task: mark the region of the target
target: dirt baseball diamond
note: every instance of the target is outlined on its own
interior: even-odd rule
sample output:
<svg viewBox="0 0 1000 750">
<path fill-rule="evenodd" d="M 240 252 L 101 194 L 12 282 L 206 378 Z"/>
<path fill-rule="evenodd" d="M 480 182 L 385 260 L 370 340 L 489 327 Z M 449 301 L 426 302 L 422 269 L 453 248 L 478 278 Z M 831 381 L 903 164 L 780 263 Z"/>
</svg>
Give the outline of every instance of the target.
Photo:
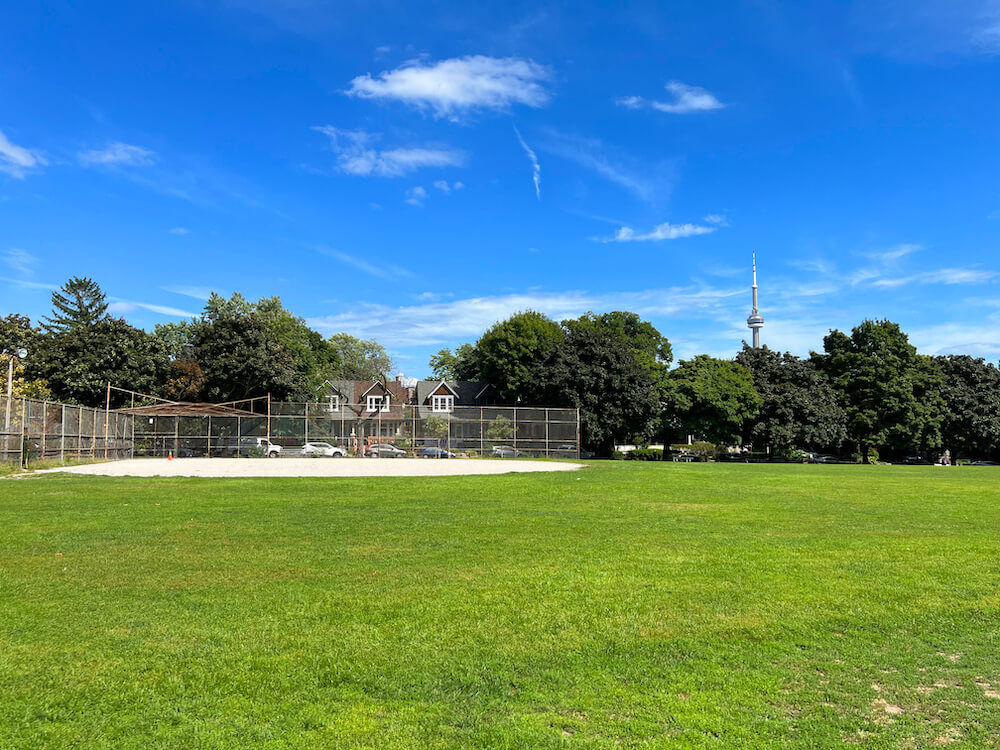
<svg viewBox="0 0 1000 750">
<path fill-rule="evenodd" d="M 582 464 L 558 461 L 540 461 L 513 459 L 338 458 L 332 459 L 308 458 L 257 459 L 237 458 L 188 458 L 171 460 L 156 458 L 144 458 L 56 468 L 38 471 L 34 473 L 62 472 L 105 476 L 158 477 L 393 477 L 478 475 L 565 471 L 571 471 L 583 468 Z"/>
</svg>

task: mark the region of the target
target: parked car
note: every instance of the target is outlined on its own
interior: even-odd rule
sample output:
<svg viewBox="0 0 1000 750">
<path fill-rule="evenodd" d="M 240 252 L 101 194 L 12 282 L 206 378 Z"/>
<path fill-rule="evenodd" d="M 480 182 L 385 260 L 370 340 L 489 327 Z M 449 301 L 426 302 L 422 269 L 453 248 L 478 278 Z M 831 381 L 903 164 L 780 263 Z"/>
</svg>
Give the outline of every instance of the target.
<svg viewBox="0 0 1000 750">
<path fill-rule="evenodd" d="M 831 464 L 835 464 L 843 462 L 838 457 L 826 454 L 817 454 L 813 453 L 808 459 L 808 463 Z"/>
<path fill-rule="evenodd" d="M 418 455 L 421 457 L 430 458 L 453 458 L 456 454 L 441 448 L 435 447 L 428 447 L 419 451 Z"/>
<path fill-rule="evenodd" d="M 500 445 L 492 447 L 492 457 L 507 458 L 514 458 L 521 457 L 525 454 L 522 451 L 518 450 L 511 446 Z"/>
<path fill-rule="evenodd" d="M 389 458 L 402 457 L 406 455 L 406 451 L 400 449 L 390 444 L 377 444 L 369 447 L 368 451 L 368 455 L 372 457 L 387 457 Z"/>
<path fill-rule="evenodd" d="M 934 462 L 928 459 L 924 458 L 920 456 L 908 456 L 903 459 L 902 463 L 905 465 L 933 465 Z"/>
<path fill-rule="evenodd" d="M 695 462 L 699 459 L 693 454 L 689 453 L 676 453 L 672 455 L 672 461 L 677 462 Z"/>
<path fill-rule="evenodd" d="M 969 463 L 968 466 L 995 466 L 1000 465 L 996 462 L 988 460 L 977 460 Z"/>
<path fill-rule="evenodd" d="M 231 446 L 230 450 L 240 456 L 248 456 L 251 450 L 256 448 L 264 452 L 267 457 L 276 458 L 280 456 L 282 452 L 282 446 L 270 442 L 267 438 L 257 437 L 243 437 L 238 439 L 238 444 Z"/>
<path fill-rule="evenodd" d="M 332 445 L 326 442 L 308 442 L 302 448 L 302 455 L 312 457 L 344 457 L 348 454 L 345 449 L 341 447 Z"/>
<path fill-rule="evenodd" d="M 577 451 L 577 446 L 574 444 L 565 444 L 556 446 L 555 450 L 561 452 L 570 452 L 576 455 Z M 580 448 L 579 454 L 580 458 L 591 458 L 595 455 L 594 452 Z"/>
</svg>

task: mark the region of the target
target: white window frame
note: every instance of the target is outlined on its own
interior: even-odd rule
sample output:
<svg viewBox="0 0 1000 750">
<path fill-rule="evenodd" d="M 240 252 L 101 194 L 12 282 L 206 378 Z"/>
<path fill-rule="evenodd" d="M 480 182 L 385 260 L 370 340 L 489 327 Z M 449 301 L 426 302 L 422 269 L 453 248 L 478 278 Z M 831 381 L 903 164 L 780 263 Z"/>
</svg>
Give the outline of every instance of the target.
<svg viewBox="0 0 1000 750">
<path fill-rule="evenodd" d="M 452 412 L 454 409 L 454 395 L 434 395 L 432 398 L 432 412 Z"/>
<path fill-rule="evenodd" d="M 388 393 L 383 396 L 367 396 L 367 412 L 377 412 L 385 410 L 389 408 L 390 397 Z"/>
<path fill-rule="evenodd" d="M 339 395 L 332 395 L 329 400 L 329 408 L 331 412 L 339 412 L 341 407 Z"/>
</svg>

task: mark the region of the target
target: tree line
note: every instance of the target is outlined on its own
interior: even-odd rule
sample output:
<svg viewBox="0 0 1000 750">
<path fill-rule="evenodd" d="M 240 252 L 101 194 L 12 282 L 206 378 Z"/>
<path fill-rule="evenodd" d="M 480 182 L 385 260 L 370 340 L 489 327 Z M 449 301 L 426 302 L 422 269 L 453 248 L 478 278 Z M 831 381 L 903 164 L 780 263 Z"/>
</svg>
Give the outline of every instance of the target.
<svg viewBox="0 0 1000 750">
<path fill-rule="evenodd" d="M 15 366 L 15 395 L 103 407 L 108 381 L 118 387 L 174 400 L 224 402 L 270 394 L 277 400 L 313 401 L 327 379 L 374 379 L 391 370 L 393 363 L 385 348 L 375 340 L 364 340 L 342 333 L 325 338 L 307 326 L 304 320 L 285 309 L 278 297 L 265 297 L 253 303 L 237 293 L 228 298 L 212 293 L 199 317 L 184 322 L 160 324 L 150 333 L 110 314 L 106 295 L 92 278 L 72 278 L 52 294 L 53 313 L 36 326 L 24 315 L 10 314 L 0 320 L 0 363 L 6 371 L 8 357 L 23 347 L 29 354 Z M 113 391 L 112 406 L 123 406 L 129 397 Z"/>
<path fill-rule="evenodd" d="M 1000 372 L 994 364 L 968 355 L 930 356 L 919 354 L 895 322 L 867 319 L 848 333 L 833 329 L 824 339 L 822 350 L 806 357 L 745 346 L 732 360 L 700 355 L 674 363 L 670 342 L 651 323 L 630 312 L 591 313 L 559 323 L 538 312 L 526 310 L 494 325 L 475 341 L 437 352 L 429 363 L 438 378 L 492 382 L 504 402 L 580 409 L 585 447 L 608 456 L 616 443 L 684 442 L 687 438 L 784 454 L 802 450 L 859 454 L 864 461 L 875 452 L 891 457 L 948 450 L 956 457 L 1000 458 Z M 36 326 L 24 315 L 12 314 L 0 319 L 0 366 L 6 368 L 9 355 L 24 347 L 30 354 L 15 367 L 15 395 L 103 406 L 107 384 L 174 400 L 223 402 L 269 394 L 277 400 L 313 401 L 328 379 L 377 379 L 393 368 L 391 358 L 380 344 L 341 333 L 325 338 L 271 296 L 253 302 L 236 293 L 228 298 L 212 294 L 198 318 L 143 331 L 110 314 L 106 295 L 92 279 L 72 278 L 52 295 L 53 312 Z M 125 405 L 127 396 L 115 393 L 113 406 Z"/>
<path fill-rule="evenodd" d="M 615 443 L 684 442 L 688 437 L 724 446 L 750 446 L 755 451 L 792 455 L 803 450 L 838 454 L 857 453 L 866 462 L 877 453 L 892 457 L 948 451 L 955 457 L 1000 458 L 1000 369 L 983 359 L 965 355 L 929 356 L 918 353 L 898 324 L 885 320 L 865 320 L 848 333 L 833 329 L 823 340 L 823 350 L 803 358 L 769 349 L 744 347 L 732 360 L 699 355 L 672 365 L 671 343 L 649 322 L 630 312 L 617 311 L 556 322 L 536 311 L 521 312 L 491 327 L 475 342 L 439 351 L 430 361 L 437 377 L 486 380 L 496 386 L 506 401 L 580 409 L 585 444 L 600 455 L 610 455 Z"/>
</svg>

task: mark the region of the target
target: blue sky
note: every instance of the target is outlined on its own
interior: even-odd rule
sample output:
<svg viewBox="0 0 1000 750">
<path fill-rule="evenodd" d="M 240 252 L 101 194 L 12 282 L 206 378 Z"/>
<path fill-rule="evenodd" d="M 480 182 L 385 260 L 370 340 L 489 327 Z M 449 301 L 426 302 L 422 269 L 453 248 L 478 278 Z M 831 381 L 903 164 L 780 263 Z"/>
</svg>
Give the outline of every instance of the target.
<svg viewBox="0 0 1000 750">
<path fill-rule="evenodd" d="M 407 375 L 425 376 L 430 352 L 476 337 L 487 325 L 520 309 L 535 308 L 560 319 L 590 310 L 630 309 L 650 319 L 670 338 L 678 355 L 733 354 L 748 335 L 750 252 L 758 251 L 764 343 L 805 355 L 831 327 L 849 327 L 869 316 L 899 321 L 922 351 L 1000 355 L 1000 1 L 641 3 L 584 8 L 575 3 L 327 3 L 311 0 L 193 0 L 177 3 L 18 3 L 4 11 L 0 74 L 0 313 L 46 314 L 50 290 L 71 275 L 94 276 L 114 300 L 114 310 L 143 328 L 199 311 L 208 290 L 277 296 L 319 330 L 381 339 Z"/>
</svg>

